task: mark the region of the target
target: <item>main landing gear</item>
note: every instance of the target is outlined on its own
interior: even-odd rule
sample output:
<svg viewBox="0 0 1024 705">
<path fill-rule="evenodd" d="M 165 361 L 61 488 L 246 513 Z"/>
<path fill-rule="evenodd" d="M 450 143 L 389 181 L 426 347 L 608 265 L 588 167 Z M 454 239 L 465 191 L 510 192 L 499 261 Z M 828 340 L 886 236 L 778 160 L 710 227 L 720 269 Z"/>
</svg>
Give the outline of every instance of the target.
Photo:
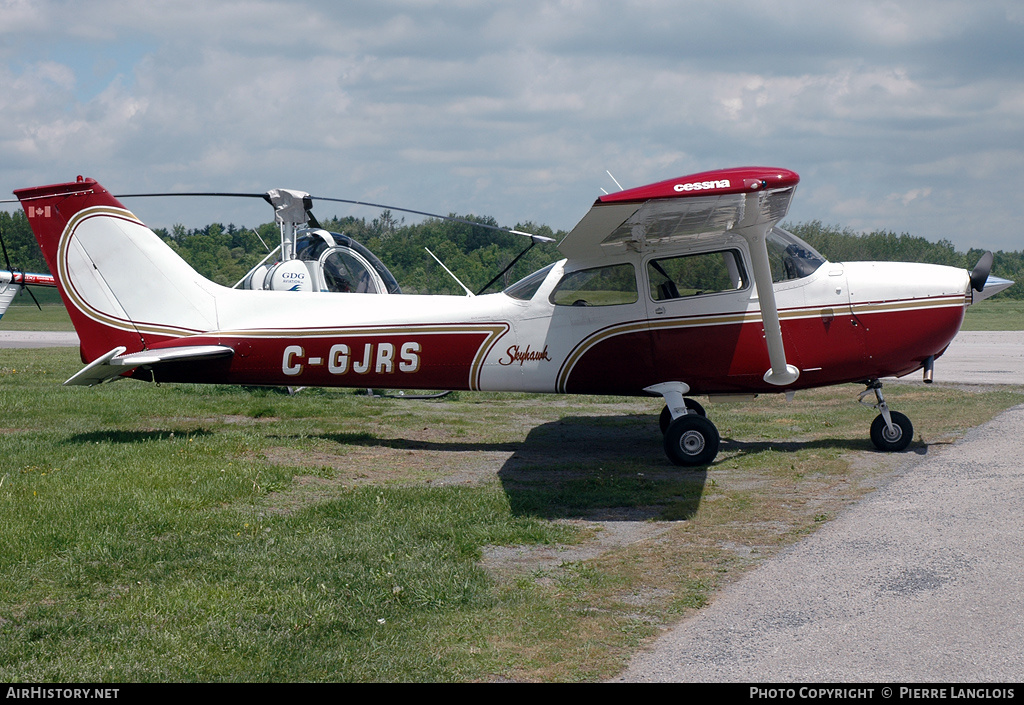
<svg viewBox="0 0 1024 705">
<path fill-rule="evenodd" d="M 710 464 L 717 455 L 721 439 L 714 424 L 707 419 L 704 408 L 697 402 L 684 396 L 690 389 L 688 385 L 679 381 L 662 383 L 645 388 L 646 393 L 662 395 L 666 403 L 659 420 L 664 439 L 664 448 L 667 455 L 674 464 L 682 466 L 697 466 Z"/>
<path fill-rule="evenodd" d="M 673 463 L 680 466 L 698 466 L 710 464 L 718 454 L 720 439 L 716 426 L 705 417 L 691 411 L 687 415 L 678 417 L 670 423 L 664 435 L 664 446 L 666 454 Z"/>
<path fill-rule="evenodd" d="M 720 444 L 720 436 L 714 424 L 706 418 L 705 410 L 699 403 L 686 397 L 684 401 L 686 413 L 674 419 L 668 405 L 663 410 L 660 417 L 660 426 L 664 436 L 664 448 L 668 457 L 676 466 L 697 466 L 710 464 L 717 455 Z"/>
<path fill-rule="evenodd" d="M 720 436 L 714 424 L 706 418 L 705 409 L 693 399 L 682 397 L 683 389 L 673 389 L 666 385 L 657 391 L 664 394 L 668 403 L 662 411 L 659 421 L 664 438 L 664 448 L 667 456 L 675 465 L 692 467 L 710 464 L 716 458 L 720 444 Z M 867 389 L 857 397 L 862 404 L 865 397 L 873 393 L 877 403 L 868 404 L 880 412 L 871 425 L 870 433 L 871 441 L 878 450 L 886 452 L 901 452 L 909 446 L 913 437 L 913 426 L 908 417 L 901 413 L 890 410 L 882 394 L 882 383 L 876 379 L 866 382 Z M 670 405 L 678 411 L 674 420 Z"/>
<path fill-rule="evenodd" d="M 886 452 L 899 452 L 905 450 L 909 445 L 913 437 L 913 427 L 909 418 L 898 412 L 890 410 L 882 395 L 882 384 L 878 379 L 867 381 L 867 389 L 858 396 L 858 400 L 862 403 L 864 398 L 873 392 L 878 403 L 870 405 L 878 409 L 880 413 L 871 424 L 870 434 L 871 440 L 877 449 Z"/>
</svg>

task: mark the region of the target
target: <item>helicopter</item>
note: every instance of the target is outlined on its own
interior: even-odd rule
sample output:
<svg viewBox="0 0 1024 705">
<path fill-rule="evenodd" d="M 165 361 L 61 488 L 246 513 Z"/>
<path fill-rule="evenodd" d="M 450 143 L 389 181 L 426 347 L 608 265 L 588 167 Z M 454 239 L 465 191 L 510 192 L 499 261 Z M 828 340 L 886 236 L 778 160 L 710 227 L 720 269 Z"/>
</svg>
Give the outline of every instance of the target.
<svg viewBox="0 0 1024 705">
<path fill-rule="evenodd" d="M 355 239 L 342 233 L 329 232 L 321 228 L 310 210 L 311 202 L 309 194 L 287 189 L 273 189 L 260 196 L 275 208 L 275 219 L 281 232 L 281 244 L 274 248 L 233 287 L 245 290 L 312 291 L 327 293 L 367 293 L 400 294 L 401 288 L 390 271 L 373 253 Z M 12 266 L 4 243 L 3 253 L 8 270 L 0 270 L 0 318 L 4 314 L 20 291 L 32 292 L 28 287 L 57 288 L 53 275 L 20 271 Z M 174 194 L 144 194 L 149 195 L 178 195 Z"/>
<path fill-rule="evenodd" d="M 930 382 L 936 362 L 960 329 L 966 307 L 1014 283 L 990 275 L 993 254 L 987 252 L 972 270 L 918 263 L 830 262 L 805 242 L 780 227 L 800 179 L 791 169 L 751 166 L 703 172 L 599 196 L 581 220 L 556 246 L 564 258 L 515 282 L 499 293 L 463 296 L 402 294 L 358 248 L 364 277 L 346 276 L 348 289 L 333 291 L 326 264 L 347 243 L 309 226 L 308 194 L 287 191 L 275 208 L 282 214 L 282 263 L 257 265 L 247 276 L 247 289 L 222 287 L 202 277 L 94 179 L 15 190 L 79 334 L 84 367 L 64 384 L 91 385 L 127 377 L 149 381 L 257 385 L 404 388 L 653 396 L 665 399 L 660 419 L 665 454 L 676 466 L 710 465 L 720 450 L 720 435 L 696 396 L 717 400 L 780 392 L 789 398 L 804 389 L 861 381 L 879 413 L 869 428 L 871 440 L 880 451 L 903 451 L 913 439 L 912 421 L 886 404 L 880 380 L 921 371 Z"/>
</svg>

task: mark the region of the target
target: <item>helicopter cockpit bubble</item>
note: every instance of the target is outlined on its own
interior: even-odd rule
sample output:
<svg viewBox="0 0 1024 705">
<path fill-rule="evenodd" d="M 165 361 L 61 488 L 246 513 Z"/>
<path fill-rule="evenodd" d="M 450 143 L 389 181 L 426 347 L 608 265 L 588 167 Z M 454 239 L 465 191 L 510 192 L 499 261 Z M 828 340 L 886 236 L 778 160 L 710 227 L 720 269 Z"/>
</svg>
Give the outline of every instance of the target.
<svg viewBox="0 0 1024 705">
<path fill-rule="evenodd" d="M 400 294 L 401 290 L 395 278 L 382 262 L 367 248 L 347 235 L 329 232 L 318 228 L 308 228 L 298 231 L 296 241 L 296 257 L 304 263 L 314 280 L 313 290 L 318 292 Z"/>
</svg>

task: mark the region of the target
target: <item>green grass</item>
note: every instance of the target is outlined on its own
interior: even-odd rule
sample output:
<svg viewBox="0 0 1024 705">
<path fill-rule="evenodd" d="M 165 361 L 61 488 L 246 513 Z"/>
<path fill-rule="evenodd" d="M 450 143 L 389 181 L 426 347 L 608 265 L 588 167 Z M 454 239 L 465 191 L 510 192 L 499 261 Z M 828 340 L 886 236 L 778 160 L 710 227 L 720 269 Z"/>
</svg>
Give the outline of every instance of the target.
<svg viewBox="0 0 1024 705">
<path fill-rule="evenodd" d="M 997 331 L 1024 330 L 1024 300 L 998 298 L 985 300 L 971 306 L 967 310 L 962 330 L 975 331 Z"/>
<path fill-rule="evenodd" d="M 0 320 L 0 330 L 39 331 L 72 331 L 74 328 L 64 306 L 59 303 L 43 303 L 39 309 L 33 305 L 13 305 L 5 312 Z"/>
<path fill-rule="evenodd" d="M 0 680 L 25 682 L 178 681 L 409 681 L 590 680 L 609 677 L 661 626 L 704 605 L 717 589 L 816 528 L 875 486 L 901 457 L 873 453 L 866 434 L 873 413 L 854 403 L 855 386 L 799 394 L 791 404 L 776 396 L 741 405 L 708 405 L 725 441 L 718 461 L 708 469 L 683 471 L 669 465 L 660 447 L 656 400 L 462 393 L 434 403 L 370 398 L 345 390 L 307 390 L 293 397 L 274 390 L 119 382 L 94 388 L 65 388 L 59 384 L 81 366 L 73 349 L 0 351 Z M 1022 398 L 1016 391 L 968 392 L 949 388 L 891 385 L 886 396 L 891 405 L 911 416 L 919 430 L 913 448 L 936 448 Z M 623 527 L 626 518 L 650 536 L 606 551 L 593 551 L 595 534 Z M 526 556 L 503 562 L 493 555 Z"/>
</svg>

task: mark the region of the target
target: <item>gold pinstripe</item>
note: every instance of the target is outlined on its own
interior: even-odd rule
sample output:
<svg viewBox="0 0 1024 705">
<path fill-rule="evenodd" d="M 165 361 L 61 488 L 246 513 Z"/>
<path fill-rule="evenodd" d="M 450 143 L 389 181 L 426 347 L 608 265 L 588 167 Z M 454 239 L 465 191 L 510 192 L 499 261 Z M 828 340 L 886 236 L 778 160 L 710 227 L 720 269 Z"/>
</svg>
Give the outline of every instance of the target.
<svg viewBox="0 0 1024 705">
<path fill-rule="evenodd" d="M 597 331 L 577 344 L 563 362 L 556 379 L 556 389 L 560 392 L 565 392 L 565 388 L 572 370 L 585 353 L 598 344 L 612 337 L 642 330 L 646 327 L 652 331 L 762 322 L 760 311 L 716 314 L 669 319 L 652 319 L 648 321 L 634 321 L 616 325 Z M 859 316 L 888 312 L 964 306 L 967 300 L 963 293 L 929 298 L 847 304 L 835 308 Z M 820 317 L 825 307 L 818 305 L 779 311 L 781 320 L 794 320 Z"/>
</svg>

